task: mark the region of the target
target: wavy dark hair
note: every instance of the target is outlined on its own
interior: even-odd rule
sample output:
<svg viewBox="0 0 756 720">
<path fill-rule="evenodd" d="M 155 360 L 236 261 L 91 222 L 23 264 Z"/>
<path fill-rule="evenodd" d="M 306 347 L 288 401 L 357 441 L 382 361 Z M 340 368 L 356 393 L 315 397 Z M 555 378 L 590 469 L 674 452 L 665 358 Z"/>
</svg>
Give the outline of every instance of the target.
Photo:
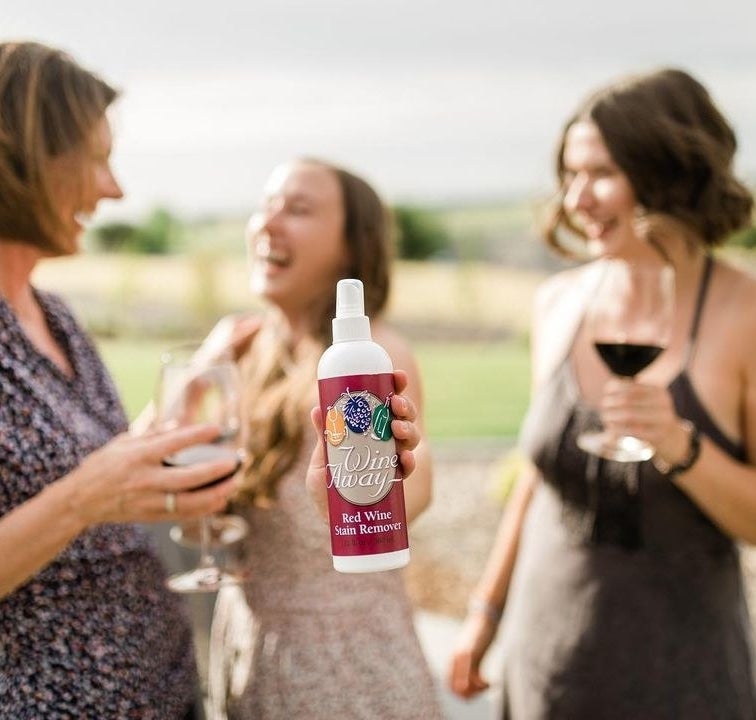
<svg viewBox="0 0 756 720">
<path fill-rule="evenodd" d="M 331 338 L 331 324 L 335 311 L 337 277 L 333 277 L 332 290 L 311 308 L 310 335 L 292 346 L 279 311 L 269 310 L 249 350 L 240 362 L 244 379 L 244 401 L 248 423 L 248 456 L 240 493 L 244 499 L 258 505 L 267 505 L 275 498 L 278 481 L 295 464 L 301 449 L 315 382 L 317 361 Z M 320 167 L 333 174 L 339 182 L 343 211 L 343 235 L 348 261 L 345 277 L 357 278 L 363 282 L 366 314 L 374 319 L 384 312 L 390 290 L 390 268 L 393 248 L 392 225 L 388 211 L 375 190 L 363 179 L 345 169 L 320 160 L 307 157 L 298 159 L 298 163 Z"/>
<path fill-rule="evenodd" d="M 647 74 L 632 76 L 611 84 L 590 95 L 564 126 L 556 156 L 556 173 L 561 185 L 565 174 L 563 158 L 567 133 L 574 123 L 590 120 L 597 126 L 614 161 L 629 179 L 641 210 L 650 217 L 667 218 L 687 229 L 707 247 L 719 246 L 735 231 L 753 223 L 753 193 L 733 175 L 733 160 L 738 145 L 735 133 L 702 84 L 683 70 L 667 68 Z M 568 219 L 559 197 L 547 221 L 544 235 L 551 246 L 567 254 L 559 240 L 559 229 L 566 228 L 579 236 L 583 234 Z"/>
<path fill-rule="evenodd" d="M 55 237 L 62 227 L 62 220 L 55 209 L 46 169 L 49 160 L 71 151 L 84 150 L 94 128 L 119 93 L 97 75 L 81 67 L 65 52 L 34 42 L 0 42 L 0 237 L 33 245 L 53 254 L 59 251 Z M 71 177 L 71 182 L 82 186 L 86 178 Z"/>
</svg>

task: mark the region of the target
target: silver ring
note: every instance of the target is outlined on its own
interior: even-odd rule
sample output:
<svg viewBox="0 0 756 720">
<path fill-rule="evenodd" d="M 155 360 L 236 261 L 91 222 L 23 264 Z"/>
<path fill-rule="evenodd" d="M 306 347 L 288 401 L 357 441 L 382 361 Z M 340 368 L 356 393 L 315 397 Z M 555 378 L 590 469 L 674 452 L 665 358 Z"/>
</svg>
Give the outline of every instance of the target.
<svg viewBox="0 0 756 720">
<path fill-rule="evenodd" d="M 167 492 L 165 495 L 165 509 L 167 513 L 172 514 L 176 513 L 177 505 L 177 497 L 175 493 L 171 492 Z"/>
</svg>

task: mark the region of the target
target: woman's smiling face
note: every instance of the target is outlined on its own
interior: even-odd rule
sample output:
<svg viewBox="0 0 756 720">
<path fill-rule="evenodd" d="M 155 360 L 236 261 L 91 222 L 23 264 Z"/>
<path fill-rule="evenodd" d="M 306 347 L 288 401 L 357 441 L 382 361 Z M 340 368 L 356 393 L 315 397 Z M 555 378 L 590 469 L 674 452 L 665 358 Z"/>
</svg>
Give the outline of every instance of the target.
<svg viewBox="0 0 756 720">
<path fill-rule="evenodd" d="M 344 210 L 341 186 L 336 175 L 327 167 L 303 161 L 280 166 L 274 170 L 265 187 L 262 210 L 251 218 L 248 227 L 248 239 L 251 262 L 251 286 L 254 291 L 278 306 L 291 318 L 307 313 L 313 304 L 332 293 L 336 281 L 348 267 L 348 254 L 344 234 Z"/>
<path fill-rule="evenodd" d="M 124 196 L 110 166 L 112 139 L 111 129 L 107 117 L 103 116 L 95 125 L 89 138 L 83 146 L 51 159 L 48 166 L 50 181 L 51 199 L 62 226 L 55 237 L 58 253 L 65 255 L 77 252 L 79 239 L 101 199 L 118 199 Z"/>
<path fill-rule="evenodd" d="M 599 254 L 606 255 L 632 254 L 640 241 L 635 232 L 637 200 L 629 179 L 614 161 L 597 126 L 591 121 L 578 121 L 567 130 L 562 158 L 563 170 L 563 207 L 573 223 L 582 230 L 588 241 Z"/>
</svg>

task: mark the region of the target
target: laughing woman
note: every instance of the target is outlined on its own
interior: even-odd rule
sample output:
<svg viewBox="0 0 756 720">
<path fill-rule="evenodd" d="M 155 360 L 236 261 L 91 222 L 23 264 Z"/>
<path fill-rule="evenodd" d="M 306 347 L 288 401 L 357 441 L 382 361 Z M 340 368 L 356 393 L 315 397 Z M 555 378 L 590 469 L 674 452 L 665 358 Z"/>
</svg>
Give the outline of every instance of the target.
<svg viewBox="0 0 756 720">
<path fill-rule="evenodd" d="M 592 95 L 565 126 L 555 164 L 562 194 L 548 235 L 555 243 L 571 232 L 590 245 L 598 260 L 549 278 L 537 297 L 533 334 L 534 397 L 521 434 L 521 445 L 531 461 L 510 501 L 484 575 L 479 582 L 449 672 L 449 685 L 466 698 L 487 687 L 479 667 L 504 609 L 504 718 L 513 719 L 622 718 L 626 720 L 747 720 L 756 717 L 754 658 L 737 543 L 756 542 L 756 279 L 716 256 L 714 250 L 735 230 L 752 224 L 753 197 L 732 173 L 736 136 L 702 85 L 685 72 L 670 69 L 620 81 Z M 611 378 L 595 348 L 585 315 L 594 297 L 594 281 L 611 258 L 631 266 L 671 264 L 676 275 L 673 332 L 666 350 L 631 382 Z M 594 425 L 598 417 L 615 436 L 635 436 L 657 449 L 654 458 L 641 462 L 620 462 L 587 455 L 576 443 L 580 433 Z"/>
<path fill-rule="evenodd" d="M 192 717 L 196 678 L 189 626 L 176 598 L 163 585 L 164 571 L 144 531 L 133 523 L 197 517 L 222 508 L 234 487 L 231 480 L 209 490 L 183 492 L 229 472 L 231 462 L 207 463 L 184 471 L 162 467 L 161 458 L 184 446 L 213 439 L 217 428 L 193 428 L 140 438 L 126 436 L 127 420 L 113 385 L 93 345 L 60 298 L 32 286 L 31 274 L 40 259 L 76 254 L 85 219 L 103 199 L 119 199 L 123 193 L 110 168 L 111 132 L 106 113 L 117 92 L 61 51 L 31 42 L 0 43 L 0 717 L 15 720 L 74 718 L 78 720 L 181 720 Z"/>
<path fill-rule="evenodd" d="M 262 211 L 251 220 L 248 233 L 252 288 L 270 306 L 264 316 L 237 323 L 239 337 L 251 330 L 251 342 L 236 346 L 245 386 L 250 460 L 234 511 L 244 513 L 251 529 L 247 541 L 252 580 L 241 589 L 221 590 L 213 623 L 210 680 L 214 717 L 236 719 L 308 718 L 312 720 L 349 717 L 353 720 L 440 719 L 432 681 L 413 626 L 413 613 L 400 570 L 346 575 L 333 571 L 328 527 L 309 498 L 304 485 L 310 449 L 317 439 L 309 420 L 309 411 L 317 402 L 316 364 L 330 339 L 337 279 L 347 277 L 361 278 L 365 289 L 365 310 L 373 319 L 373 336 L 409 376 L 405 397 L 391 401 L 396 415 L 416 422 L 394 422 L 392 428 L 401 446 L 414 448 L 415 472 L 404 484 L 408 522 L 422 512 L 431 498 L 431 470 L 427 444 L 417 433 L 422 431 L 420 382 L 416 364 L 404 340 L 379 319 L 389 291 L 390 236 L 386 214 L 378 196 L 363 180 L 337 167 L 307 159 L 277 167 L 266 186 Z"/>
</svg>

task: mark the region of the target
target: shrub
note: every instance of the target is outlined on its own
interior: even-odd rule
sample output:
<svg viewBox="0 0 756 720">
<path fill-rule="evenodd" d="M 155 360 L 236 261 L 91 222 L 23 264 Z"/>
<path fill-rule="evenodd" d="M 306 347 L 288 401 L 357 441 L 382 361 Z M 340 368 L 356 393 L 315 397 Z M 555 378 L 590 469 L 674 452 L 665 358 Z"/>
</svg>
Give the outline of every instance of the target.
<svg viewBox="0 0 756 720">
<path fill-rule="evenodd" d="M 734 233 L 728 240 L 728 244 L 751 249 L 756 247 L 756 227 L 752 226 Z"/>
<path fill-rule="evenodd" d="M 441 223 L 428 212 L 418 208 L 400 205 L 393 208 L 393 213 L 397 239 L 397 251 L 400 258 L 414 260 L 423 260 L 443 254 L 449 250 L 450 242 L 448 235 Z"/>
<path fill-rule="evenodd" d="M 183 229 L 179 220 L 168 211 L 162 208 L 156 208 L 147 218 L 144 222 L 138 225 L 124 222 L 113 222 L 100 225 L 93 229 L 93 236 L 97 247 L 106 252 L 128 252 L 146 254 L 166 254 L 170 252 L 178 245 Z"/>
</svg>

